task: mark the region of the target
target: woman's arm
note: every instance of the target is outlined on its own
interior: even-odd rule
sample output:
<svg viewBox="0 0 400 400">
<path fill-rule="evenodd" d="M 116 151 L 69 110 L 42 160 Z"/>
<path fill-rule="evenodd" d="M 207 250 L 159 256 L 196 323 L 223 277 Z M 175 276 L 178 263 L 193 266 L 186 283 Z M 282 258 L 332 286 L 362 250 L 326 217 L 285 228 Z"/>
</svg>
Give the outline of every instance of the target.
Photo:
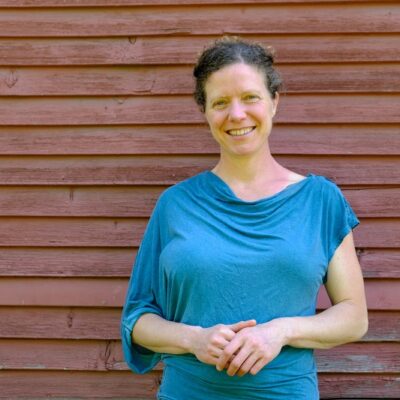
<svg viewBox="0 0 400 400">
<path fill-rule="evenodd" d="M 366 333 L 368 326 L 367 310 L 362 273 L 355 251 L 352 231 L 344 239 L 336 251 L 329 265 L 326 288 L 333 306 L 315 316 L 278 318 L 267 323 L 244 329 L 238 333 L 235 337 L 225 348 L 216 365 L 218 371 L 226 368 L 229 375 L 237 374 L 241 376 L 248 372 L 255 374 L 264 366 L 277 356 L 284 345 L 307 348 L 330 348 L 344 343 L 358 340 Z"/>
<path fill-rule="evenodd" d="M 366 334 L 368 327 L 368 315 L 362 274 L 355 250 L 352 233 L 349 233 L 345 238 L 335 253 L 329 265 L 326 289 L 333 306 L 315 316 L 307 317 L 298 317 L 283 319 L 288 329 L 287 344 L 296 347 L 319 348 L 330 348 L 341 344 L 358 340 Z"/>
<path fill-rule="evenodd" d="M 157 315 L 150 313 L 146 313 L 141 316 L 136 323 L 132 332 L 132 341 L 155 352 L 161 353 L 182 354 L 190 352 L 191 344 L 193 341 L 200 328 L 199 326 L 194 326 L 168 321 Z"/>
<path fill-rule="evenodd" d="M 201 361 L 215 365 L 216 362 L 223 349 L 235 335 L 239 331 L 244 328 L 257 325 L 255 320 L 243 321 L 230 325 L 219 324 L 209 328 L 202 328 L 198 326 L 192 326 L 181 323 L 173 322 L 164 319 L 156 314 L 146 313 L 139 318 L 134 327 L 132 333 L 132 341 L 155 352 L 175 354 L 192 353 Z"/>
</svg>

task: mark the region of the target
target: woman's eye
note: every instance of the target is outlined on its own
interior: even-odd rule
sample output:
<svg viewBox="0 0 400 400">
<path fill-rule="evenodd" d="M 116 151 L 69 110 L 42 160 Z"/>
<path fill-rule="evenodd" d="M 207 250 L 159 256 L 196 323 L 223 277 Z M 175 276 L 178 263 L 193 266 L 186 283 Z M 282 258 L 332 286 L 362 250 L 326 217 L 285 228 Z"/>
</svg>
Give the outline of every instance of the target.
<svg viewBox="0 0 400 400">
<path fill-rule="evenodd" d="M 220 108 L 225 106 L 226 105 L 226 101 L 224 100 L 220 100 L 218 101 L 217 101 L 213 103 L 213 107 Z"/>
<path fill-rule="evenodd" d="M 248 95 L 243 98 L 247 101 L 256 101 L 260 98 L 258 96 L 254 95 Z"/>
</svg>

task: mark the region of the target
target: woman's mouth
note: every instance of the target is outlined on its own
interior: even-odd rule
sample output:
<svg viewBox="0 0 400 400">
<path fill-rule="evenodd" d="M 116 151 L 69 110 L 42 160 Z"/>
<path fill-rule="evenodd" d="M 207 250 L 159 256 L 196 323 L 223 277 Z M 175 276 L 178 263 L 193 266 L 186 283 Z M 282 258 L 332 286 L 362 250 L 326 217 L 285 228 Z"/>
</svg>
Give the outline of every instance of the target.
<svg viewBox="0 0 400 400">
<path fill-rule="evenodd" d="M 235 136 L 235 137 L 248 135 L 250 133 L 255 129 L 254 125 L 253 127 L 249 127 L 237 129 L 232 129 L 225 131 L 231 136 Z"/>
</svg>

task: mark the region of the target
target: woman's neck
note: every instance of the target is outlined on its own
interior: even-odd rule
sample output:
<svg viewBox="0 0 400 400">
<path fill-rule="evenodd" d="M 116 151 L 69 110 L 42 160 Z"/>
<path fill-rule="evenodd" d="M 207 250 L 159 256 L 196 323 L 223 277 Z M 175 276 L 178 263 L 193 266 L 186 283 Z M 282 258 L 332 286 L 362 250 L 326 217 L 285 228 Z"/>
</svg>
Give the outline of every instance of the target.
<svg viewBox="0 0 400 400">
<path fill-rule="evenodd" d="M 286 174 L 286 169 L 276 162 L 276 161 L 270 153 L 259 155 L 261 156 L 243 157 L 232 157 L 222 154 L 219 161 L 212 171 L 223 179 L 229 183 L 243 185 L 248 185 L 277 180 Z"/>
</svg>

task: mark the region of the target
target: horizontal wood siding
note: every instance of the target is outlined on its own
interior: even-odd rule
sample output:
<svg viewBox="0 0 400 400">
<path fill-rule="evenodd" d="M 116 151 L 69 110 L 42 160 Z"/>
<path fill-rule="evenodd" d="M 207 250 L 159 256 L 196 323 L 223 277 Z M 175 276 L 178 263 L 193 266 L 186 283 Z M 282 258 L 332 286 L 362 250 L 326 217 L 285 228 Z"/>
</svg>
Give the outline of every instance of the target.
<svg viewBox="0 0 400 400">
<path fill-rule="evenodd" d="M 216 6 L 159 6 L 155 11 L 153 7 L 118 8 L 44 9 L 39 13 L 33 13 L 29 10 L 4 10 L 0 16 L 0 35 L 10 37 L 53 37 L 134 36 L 191 34 L 196 35 L 221 34 L 234 32 L 243 35 L 310 33 L 377 33 L 398 32 L 400 28 L 400 10 L 396 4 L 352 3 L 347 4 L 329 4 L 322 7 L 311 7 L 307 4 L 271 6 L 270 4 L 255 4 L 250 7 L 239 7 L 235 5 L 223 4 Z"/>
<path fill-rule="evenodd" d="M 162 364 L 146 375 L 134 375 L 123 361 L 119 332 L 120 314 L 133 264 L 147 221 L 158 197 L 165 188 L 216 164 L 219 148 L 210 135 L 204 119 L 191 98 L 193 88 L 192 67 L 197 55 L 210 41 L 224 33 L 237 34 L 275 47 L 277 64 L 285 83 L 270 142 L 273 154 L 280 163 L 302 174 L 311 172 L 332 178 L 342 189 L 362 223 L 354 232 L 356 248 L 365 279 L 371 329 L 361 341 L 316 353 L 322 399 L 400 398 L 400 204 L 400 6 L 399 1 L 347 0 L 0 0 L 0 398 L 154 399 L 161 378 Z M 330 305 L 325 290 L 321 290 L 318 305 L 320 311 Z"/>
<path fill-rule="evenodd" d="M 160 381 L 161 371 L 153 371 L 143 376 L 134 375 L 128 371 L 95 371 L 34 371 L 17 370 L 15 371 L 2 371 L 0 379 L 4 389 L 2 393 L 7 398 L 16 398 L 21 392 L 21 382 L 30 389 L 31 396 L 35 398 L 45 398 L 51 390 L 52 396 L 71 399 L 78 398 L 108 398 L 146 400 L 155 398 L 155 394 Z M 353 399 L 390 398 L 398 398 L 398 386 L 397 379 L 394 374 L 320 373 L 320 386 L 324 388 L 325 398 L 347 400 Z"/>
<path fill-rule="evenodd" d="M 111 95 L 122 96 L 171 95 L 190 95 L 193 90 L 192 68 L 188 66 L 173 65 L 169 66 L 161 66 L 155 65 L 150 68 L 143 66 L 123 66 L 115 67 L 111 66 L 97 67 L 81 66 L 17 67 L 0 67 L 0 96 L 102 96 Z M 301 65 L 283 64 L 280 68 L 280 72 L 284 77 L 284 81 L 287 92 L 292 94 L 313 92 L 324 94 L 341 92 L 364 93 L 391 93 L 400 91 L 400 64 L 383 63 L 370 64 L 354 63 L 347 65 L 325 63 L 313 65 Z"/>
<path fill-rule="evenodd" d="M 197 36 L 189 37 L 181 35 L 177 36 L 112 37 L 108 38 L 97 37 L 81 38 L 62 37 L 48 38 L 8 38 L 0 39 L 0 57 L 3 66 L 49 66 L 132 65 L 189 65 L 194 63 L 198 53 L 217 36 Z M 280 34 L 260 35 L 242 35 L 243 37 L 256 40 L 264 44 L 273 46 L 277 52 L 277 62 L 290 64 L 305 63 L 344 63 L 377 62 L 400 62 L 400 49 L 398 45 L 398 34 L 392 33 L 371 35 L 363 34 L 293 34 L 284 35 Z"/>
<path fill-rule="evenodd" d="M 218 0 L 38 0 L 0 0 L 0 7 L 25 8 L 66 7 L 81 7 L 94 6 L 98 7 L 135 6 L 154 6 L 156 7 L 168 5 L 219 5 L 234 4 L 238 5 L 242 4 L 246 5 L 267 4 L 296 4 L 335 3 L 347 4 L 362 3 L 376 3 L 380 0 L 232 0 L 228 1 Z M 387 4 L 396 2 L 399 0 L 384 0 Z"/>
</svg>

